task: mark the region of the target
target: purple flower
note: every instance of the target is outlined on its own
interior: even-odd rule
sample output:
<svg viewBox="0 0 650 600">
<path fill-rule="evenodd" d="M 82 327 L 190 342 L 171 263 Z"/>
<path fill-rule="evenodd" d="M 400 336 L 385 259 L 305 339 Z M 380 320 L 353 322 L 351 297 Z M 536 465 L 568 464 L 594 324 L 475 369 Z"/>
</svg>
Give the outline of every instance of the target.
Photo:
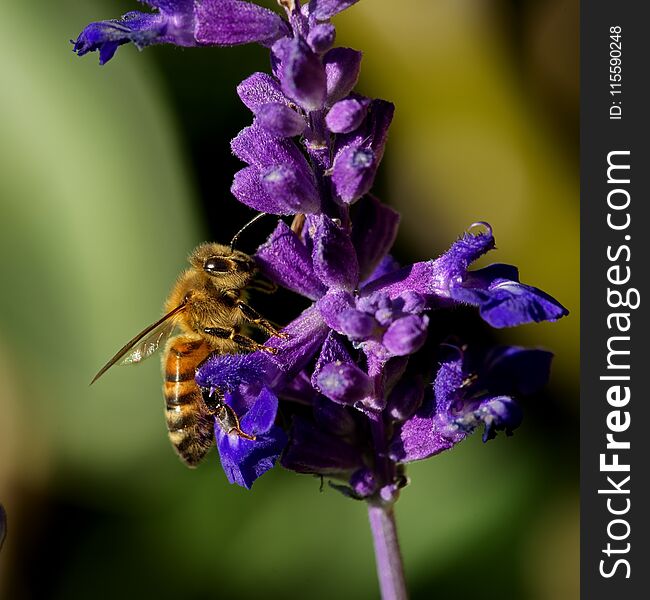
<svg viewBox="0 0 650 600">
<path fill-rule="evenodd" d="M 196 20 L 195 37 L 199 44 L 208 45 L 229 46 L 256 42 L 269 47 L 280 37 L 287 34 L 288 29 L 284 21 L 273 12 L 250 2 L 235 0 L 194 0 L 194 11 Z"/>
<path fill-rule="evenodd" d="M 361 52 L 348 48 L 333 48 L 324 55 L 323 60 L 323 65 L 325 77 L 327 106 L 331 106 L 336 102 L 348 96 L 354 88 L 357 82 L 359 75 L 362 56 Z"/>
<path fill-rule="evenodd" d="M 275 214 L 314 213 L 320 208 L 320 201 L 315 178 L 306 160 L 292 140 L 277 137 L 256 123 L 243 130 L 232 142 L 232 150 L 237 157 L 248 163 L 248 167 L 236 173 L 231 190 L 234 196 L 241 202 L 254 209 Z"/>
<path fill-rule="evenodd" d="M 335 403 L 351 405 L 361 400 L 370 393 L 372 383 L 369 377 L 353 360 L 345 345 L 343 337 L 334 332 L 330 332 L 322 347 L 311 379 L 314 389 L 321 393 Z"/>
<path fill-rule="evenodd" d="M 461 349 L 456 348 L 452 356 L 442 361 L 432 389 L 417 412 L 398 426 L 391 444 L 390 453 L 392 459 L 399 462 L 409 462 L 430 457 L 452 447 L 480 426 L 484 427 L 483 442 L 492 439 L 498 430 L 504 430 L 509 435 L 521 423 L 522 411 L 512 397 L 518 394 L 532 394 L 544 385 L 548 377 L 552 354 L 546 351 L 526 349 L 515 347 L 505 347 L 494 350 L 483 363 L 473 364 Z"/>
<path fill-rule="evenodd" d="M 99 51 L 100 65 L 104 64 L 112 58 L 119 46 L 129 42 L 133 43 L 140 49 L 153 44 L 164 43 L 174 43 L 180 46 L 191 46 L 195 44 L 191 31 L 191 17 L 186 13 L 178 13 L 177 24 L 173 22 L 172 15 L 162 11 L 158 13 L 144 13 L 133 11 L 125 14 L 119 19 L 110 20 L 92 23 L 83 30 L 74 43 L 73 49 L 80 57 L 91 51 Z"/>
<path fill-rule="evenodd" d="M 388 129 L 392 120 L 394 109 L 393 104 L 380 100 L 373 100 L 367 108 L 368 113 L 361 126 L 337 140 L 332 170 L 332 181 L 338 197 L 344 203 L 353 203 L 367 193 L 372 186 L 379 165 L 382 159 L 387 138 Z"/>
<path fill-rule="evenodd" d="M 267 388 L 263 388 L 259 395 L 248 411 L 243 414 L 240 423 L 241 429 L 247 434 L 253 436 L 254 440 L 246 439 L 237 434 L 226 431 L 219 424 L 215 424 L 215 436 L 222 467 L 229 481 L 249 489 L 257 478 L 273 467 L 276 461 L 286 444 L 287 438 L 284 430 L 274 424 L 278 407 L 278 399 Z M 237 395 L 226 395 L 226 401 L 236 412 L 241 410 L 242 401 L 237 402 Z"/>
<path fill-rule="evenodd" d="M 477 306 L 481 317 L 491 325 L 498 328 L 509 327 L 531 322 L 554 321 L 568 314 L 567 309 L 549 295 L 534 287 L 520 283 L 517 268 L 510 265 L 494 264 L 476 271 L 469 271 L 468 266 L 478 258 L 494 247 L 494 239 L 490 225 L 480 223 L 486 230 L 476 234 L 466 233 L 443 255 L 435 260 L 416 264 L 393 272 L 373 282 L 362 291 L 367 294 L 379 288 L 393 298 L 406 291 L 418 292 L 426 298 L 430 306 L 445 300 Z"/>
<path fill-rule="evenodd" d="M 321 59 L 311 48 L 307 42 L 299 36 L 290 39 L 286 38 L 279 40 L 273 48 L 279 62 L 278 70 L 280 83 L 283 92 L 305 110 L 310 111 L 319 110 L 324 104 L 327 91 L 327 82 L 325 69 Z"/>
<path fill-rule="evenodd" d="M 257 122 L 270 133 L 279 137 L 292 137 L 301 134 L 307 126 L 305 118 L 286 104 L 280 103 L 269 103 L 259 106 L 256 112 Z"/>
<path fill-rule="evenodd" d="M 326 124 L 329 130 L 333 133 L 349 133 L 357 129 L 362 123 L 368 111 L 370 100 L 362 97 L 356 98 L 350 97 L 334 104 L 331 108 L 326 117 Z"/>
<path fill-rule="evenodd" d="M 290 399 L 314 407 L 313 426 L 303 416 L 293 431 L 284 465 L 297 471 L 352 476 L 350 471 L 341 467 L 351 457 L 372 451 L 373 441 L 351 443 L 347 425 L 343 437 L 330 418 L 326 429 L 316 423 L 316 405 L 322 414 L 323 401 L 339 405 L 396 425 L 395 437 L 387 441 L 394 464 L 425 458 L 451 447 L 481 425 L 486 440 L 502 429 L 509 433 L 518 425 L 522 414 L 512 395 L 535 392 L 547 379 L 551 354 L 545 351 L 507 348 L 490 353 L 484 360 L 473 363 L 461 352 L 441 364 L 432 390 L 426 394 L 421 375 L 410 372 L 404 376 L 409 356 L 419 351 L 428 336 L 428 311 L 443 310 L 453 302 L 467 302 L 455 290 L 490 290 L 495 278 L 476 277 L 468 268 L 473 261 L 495 245 L 491 228 L 463 235 L 441 258 L 399 269 L 387 255 L 396 225 L 393 212 L 382 210 L 375 199 L 361 203 L 374 226 L 363 237 L 364 264 L 377 265 L 378 274 L 371 274 L 365 287 L 362 282 L 353 235 L 323 215 L 308 216 L 303 239 L 281 223 L 255 256 L 262 271 L 276 282 L 314 301 L 308 324 L 302 328 L 302 336 L 318 341 L 301 350 L 303 359 L 285 370 L 284 379 L 273 375 L 275 370 L 258 363 L 260 370 L 270 373 L 265 382 L 283 399 L 288 380 L 298 376 L 314 360 L 311 389 L 296 396 L 294 388 L 289 392 Z M 542 292 L 525 285 L 526 293 L 500 304 L 500 313 L 509 324 L 525 319 L 534 320 L 541 315 L 529 312 L 530 298 L 542 297 Z M 201 371 L 223 374 L 231 358 L 217 357 Z M 555 319 L 566 312 L 554 299 L 549 299 L 549 308 L 540 318 Z M 318 457 L 318 449 L 308 439 L 308 431 L 334 455 Z M 482 269 L 512 276 L 510 285 L 518 284 L 511 267 L 507 272 L 501 266 Z M 281 351 L 291 344 L 290 340 L 268 342 Z M 396 483 L 379 480 L 386 492 Z M 477 303 L 484 317 L 487 300 Z"/>
<path fill-rule="evenodd" d="M 282 221 L 253 256 L 261 273 L 274 282 L 310 300 L 312 304 L 283 329 L 284 336 L 267 339 L 265 352 L 210 356 L 197 370 L 196 383 L 227 402 L 215 417 L 215 434 L 222 465 L 230 482 L 248 488 L 278 460 L 286 469 L 336 478 L 335 488 L 351 497 L 382 505 L 394 502 L 405 480 L 402 464 L 431 456 L 450 448 L 480 427 L 486 441 L 502 429 L 509 435 L 520 423 L 522 413 L 515 399 L 538 390 L 548 378 L 551 353 L 506 346 L 480 356 L 456 347 L 432 375 L 427 354 L 431 314 L 460 305 L 473 306 L 487 323 L 498 328 L 561 318 L 568 310 L 541 290 L 520 282 L 517 268 L 502 263 L 471 271 L 472 263 L 495 247 L 491 226 L 482 222 L 465 233 L 438 258 L 401 266 L 389 254 L 397 235 L 399 215 L 370 194 L 384 152 L 395 107 L 385 100 L 367 98 L 354 92 L 361 68 L 361 51 L 335 46 L 336 32 L 329 20 L 356 0 L 281 1 L 286 18 L 253 3 L 234 0 L 148 1 L 155 13 L 130 13 L 120 20 L 92 23 L 81 33 L 73 49 L 81 55 L 98 49 L 102 64 L 111 58 L 119 45 L 133 41 L 139 48 L 159 43 L 193 46 L 259 43 L 270 48 L 271 73 L 253 73 L 237 87 L 238 96 L 252 114 L 252 122 L 231 141 L 232 152 L 245 164 L 234 176 L 231 191 L 237 200 L 256 211 L 296 217 L 292 228 Z M 280 402 L 288 428 L 275 424 Z"/>
<path fill-rule="evenodd" d="M 150 45 L 166 43 L 182 46 L 216 45 L 225 46 L 257 42 L 268 46 L 287 33 L 286 24 L 279 16 L 269 10 L 251 3 L 235 0 L 141 0 L 158 11 L 153 13 L 129 12 L 121 18 L 93 23 L 85 28 L 74 43 L 74 50 L 80 56 L 97 49 L 100 54 L 100 65 L 111 59 L 120 45 L 132 42 L 140 49 Z"/>
</svg>

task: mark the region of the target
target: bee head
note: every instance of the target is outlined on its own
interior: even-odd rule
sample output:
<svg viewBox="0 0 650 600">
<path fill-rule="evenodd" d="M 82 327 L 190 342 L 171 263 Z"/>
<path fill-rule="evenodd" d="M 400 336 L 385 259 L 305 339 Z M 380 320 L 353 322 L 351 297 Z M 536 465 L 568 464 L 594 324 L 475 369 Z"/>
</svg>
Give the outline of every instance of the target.
<svg viewBox="0 0 650 600">
<path fill-rule="evenodd" d="M 237 250 L 233 251 L 227 246 L 214 243 L 206 243 L 196 248 L 189 257 L 190 264 L 197 270 L 203 272 L 221 283 L 235 287 L 243 287 L 254 275 L 256 271 L 254 260 L 248 255 Z"/>
</svg>

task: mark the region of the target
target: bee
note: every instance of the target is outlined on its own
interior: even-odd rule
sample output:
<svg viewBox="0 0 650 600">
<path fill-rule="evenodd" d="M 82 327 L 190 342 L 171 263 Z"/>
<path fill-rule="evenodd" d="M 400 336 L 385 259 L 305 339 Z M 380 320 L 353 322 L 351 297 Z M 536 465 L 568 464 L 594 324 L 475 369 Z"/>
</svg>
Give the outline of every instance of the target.
<svg viewBox="0 0 650 600">
<path fill-rule="evenodd" d="M 275 290 L 275 285 L 261 277 L 252 257 L 233 248 L 238 236 L 251 224 L 265 214 L 262 213 L 241 229 L 228 246 L 216 243 L 205 243 L 194 249 L 189 258 L 190 267 L 179 276 L 165 304 L 164 316 L 141 332 L 123 346 L 94 377 L 92 384 L 115 364 L 138 364 L 164 346 L 162 362 L 164 380 L 163 392 L 166 403 L 166 420 L 170 440 L 177 454 L 190 467 L 196 467 L 213 444 L 215 420 L 225 432 L 235 434 L 245 439 L 254 440 L 254 436 L 241 430 L 239 419 L 234 410 L 226 404 L 220 391 L 208 396 L 195 382 L 196 369 L 212 354 L 235 353 L 257 351 L 276 353 L 275 349 L 261 344 L 246 335 L 248 328 L 254 326 L 271 336 L 288 337 L 248 305 L 248 290 L 270 293 Z M 176 328 L 181 332 L 171 337 Z"/>
</svg>

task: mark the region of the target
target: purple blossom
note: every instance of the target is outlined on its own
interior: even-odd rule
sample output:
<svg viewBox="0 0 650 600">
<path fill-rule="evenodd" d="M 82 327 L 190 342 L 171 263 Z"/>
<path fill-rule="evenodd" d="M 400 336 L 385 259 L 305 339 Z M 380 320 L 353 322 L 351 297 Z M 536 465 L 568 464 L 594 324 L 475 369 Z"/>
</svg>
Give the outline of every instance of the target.
<svg viewBox="0 0 650 600">
<path fill-rule="evenodd" d="M 329 111 L 326 117 L 326 124 L 329 130 L 333 133 L 349 133 L 357 129 L 363 121 L 369 108 L 370 100 L 362 97 L 356 98 L 349 97 L 334 104 Z"/>
<path fill-rule="evenodd" d="M 92 51 L 100 51 L 100 64 L 104 64 L 112 58 L 120 45 L 131 42 L 141 49 L 150 45 L 167 43 L 186 47 L 206 45 L 226 46 L 257 42 L 268 46 L 287 32 L 286 24 L 279 16 L 269 10 L 251 3 L 235 0 L 141 0 L 157 11 L 152 13 L 132 11 L 117 19 L 92 23 L 85 28 L 74 43 L 74 50 L 80 56 Z"/>
<path fill-rule="evenodd" d="M 257 122 L 244 130 L 231 142 L 233 153 L 242 160 L 248 163 L 248 167 L 236 173 L 231 190 L 234 196 L 241 202 L 254 209 L 275 214 L 294 214 L 298 212 L 311 213 L 315 212 L 321 207 L 315 178 L 306 160 L 292 140 L 275 136 Z"/>
<path fill-rule="evenodd" d="M 553 298 L 539 289 L 519 282 L 518 270 L 513 265 L 495 264 L 476 271 L 469 271 L 468 266 L 478 258 L 495 247 L 491 226 L 481 223 L 485 230 L 476 234 L 466 233 L 444 254 L 438 259 L 415 264 L 388 274 L 368 285 L 362 292 L 367 293 L 380 289 L 391 297 L 397 297 L 405 292 L 417 292 L 427 299 L 427 304 L 431 307 L 443 301 L 471 304 L 478 307 L 481 317 L 491 325 L 498 328 L 509 327 L 531 322 L 554 321 L 568 314 L 567 310 Z"/>
<path fill-rule="evenodd" d="M 229 481 L 250 489 L 254 481 L 265 472 L 272 468 L 287 441 L 285 431 L 274 424 L 278 407 L 278 399 L 267 388 L 263 388 L 254 402 L 246 412 L 242 412 L 243 401 L 237 402 L 237 395 L 226 395 L 226 403 L 242 415 L 240 423 L 242 431 L 254 437 L 254 440 L 246 439 L 237 434 L 226 431 L 216 422 L 215 427 L 215 437 L 222 466 Z"/>
<path fill-rule="evenodd" d="M 489 225 L 477 232 L 465 234 L 440 258 L 397 270 L 386 255 L 385 227 L 375 227 L 379 240 L 369 236 L 369 247 L 375 246 L 381 275 L 364 286 L 359 280 L 358 261 L 339 263 L 352 252 L 352 234 L 342 235 L 338 226 L 322 216 L 308 216 L 304 240 L 281 222 L 255 258 L 265 274 L 280 284 L 315 301 L 313 305 L 299 320 L 300 338 L 268 341 L 279 351 L 275 357 L 259 352 L 247 356 L 280 399 L 313 407 L 312 424 L 302 416 L 294 427 L 282 465 L 293 470 L 347 478 L 352 490 L 352 457 L 365 456 L 375 448 L 375 440 L 360 440 L 357 420 L 351 432 L 349 411 L 356 411 L 361 419 L 369 419 L 370 428 L 377 419 L 396 426 L 394 437 L 386 441 L 395 478 L 398 464 L 431 456 L 451 447 L 482 425 L 485 441 L 502 428 L 509 434 L 519 423 L 522 413 L 514 398 L 537 391 L 547 380 L 552 355 L 546 351 L 509 348 L 496 349 L 481 361 L 470 361 L 461 350 L 440 365 L 432 388 L 423 385 L 428 373 L 404 375 L 409 356 L 419 351 L 426 339 L 430 313 L 460 302 L 451 291 L 456 286 L 477 285 L 469 265 L 495 243 Z M 200 369 L 198 379 L 204 386 L 209 376 L 238 379 L 245 385 L 249 383 L 246 369 L 228 356 L 213 358 Z M 512 316 L 507 324 L 536 319 L 538 313 L 528 314 L 529 295 L 514 295 L 501 311 Z M 567 311 L 551 298 L 546 319 L 556 319 Z M 341 405 L 334 421 L 316 418 L 326 406 Z M 374 471 L 385 497 L 398 479 L 387 480 Z M 296 378 L 302 382 L 300 393 L 288 382 Z M 543 293 L 526 286 L 533 299 Z M 321 457 L 312 441 L 324 444 Z M 342 429 L 335 426 L 336 417 L 346 422 Z M 297 349 L 302 359 L 294 360 Z M 286 353 L 290 360 L 279 358 Z M 303 345 L 305 338 L 313 343 Z"/>
<path fill-rule="evenodd" d="M 509 436 L 521 422 L 522 412 L 512 396 L 534 393 L 545 384 L 549 373 L 552 354 L 547 351 L 514 347 L 496 348 L 484 362 L 473 365 L 461 349 L 456 348 L 453 356 L 441 362 L 433 385 L 421 407 L 414 415 L 398 425 L 390 447 L 390 457 L 397 462 L 409 462 L 430 457 L 452 447 L 480 426 L 484 427 L 483 442 L 493 438 L 498 430 L 504 430 Z"/>
<path fill-rule="evenodd" d="M 300 35 L 292 38 L 283 38 L 274 45 L 273 50 L 278 61 L 278 71 L 281 88 L 285 94 L 306 111 L 319 110 L 324 104 L 327 92 L 327 81 L 325 68 L 320 58 Z"/>
<path fill-rule="evenodd" d="M 545 292 L 520 282 L 517 267 L 498 263 L 472 271 L 471 264 L 496 247 L 492 229 L 487 223 L 475 223 L 438 258 L 401 266 L 390 254 L 398 232 L 399 215 L 369 193 L 382 160 L 395 107 L 385 100 L 367 98 L 355 93 L 363 55 L 352 48 L 335 47 L 336 30 L 328 20 L 358 0 L 279 0 L 286 18 L 253 3 L 236 0 L 146 0 L 153 13 L 131 12 L 118 19 L 89 24 L 73 44 L 79 56 L 98 50 L 101 65 L 111 59 L 119 46 L 132 41 L 139 49 L 164 42 L 181 46 L 232 45 L 256 42 L 270 48 L 271 73 L 253 73 L 236 90 L 254 120 L 231 141 L 232 152 L 245 164 L 234 176 L 231 191 L 236 200 L 255 210 L 282 216 L 295 216 L 291 228 L 282 220 L 253 256 L 260 272 L 273 282 L 312 301 L 310 306 L 266 342 L 264 351 L 231 355 L 214 353 L 201 364 L 194 380 L 213 399 L 205 404 L 214 409 L 214 431 L 221 464 L 229 482 L 248 488 L 278 462 L 286 469 L 330 478 L 331 487 L 354 499 L 367 501 L 375 545 L 383 598 L 407 597 L 392 508 L 407 480 L 405 464 L 446 451 L 480 428 L 485 443 L 502 430 L 510 436 L 524 415 L 517 399 L 541 389 L 549 376 L 552 354 L 544 350 L 504 346 L 483 353 L 464 346 L 441 345 L 446 354 L 437 361 L 430 358 L 438 314 L 460 305 L 475 307 L 482 319 L 495 328 L 560 319 L 568 310 Z"/>
<path fill-rule="evenodd" d="M 368 107 L 368 113 L 360 127 L 337 140 L 335 147 L 335 156 L 332 168 L 332 181 L 338 197 L 344 203 L 350 204 L 358 200 L 371 189 L 377 170 L 382 159 L 387 138 L 388 130 L 392 120 L 394 111 L 394 104 L 381 100 L 373 100 Z"/>
<path fill-rule="evenodd" d="M 260 106 L 256 112 L 257 119 L 259 124 L 270 133 L 278 137 L 291 137 L 302 134 L 307 124 L 305 118 L 287 105 L 283 103 L 268 103 Z"/>
<path fill-rule="evenodd" d="M 459 347 L 437 365 L 425 358 L 432 314 L 460 305 L 473 306 L 487 323 L 497 328 L 558 319 L 568 313 L 562 305 L 541 290 L 520 282 L 517 268 L 499 263 L 472 271 L 471 264 L 496 246 L 492 230 L 485 222 L 471 227 L 438 258 L 401 266 L 389 254 L 397 235 L 400 215 L 369 194 L 384 153 L 395 107 L 388 101 L 363 97 L 354 92 L 362 61 L 361 51 L 335 46 L 336 32 L 329 20 L 356 0 L 284 1 L 285 17 L 252 3 L 235 0 L 149 1 L 154 13 L 128 13 L 122 19 L 89 24 L 73 47 L 79 56 L 98 49 L 102 65 L 113 56 L 118 46 L 131 41 L 139 48 L 158 43 L 192 46 L 259 43 L 270 48 L 272 73 L 254 73 L 237 86 L 239 97 L 252 114 L 252 122 L 231 141 L 232 152 L 245 164 L 234 176 L 231 192 L 238 201 L 256 210 L 284 216 L 301 215 L 305 225 L 293 229 L 281 220 L 254 257 L 261 272 L 272 281 L 310 300 L 312 304 L 283 329 L 286 337 L 271 337 L 265 344 L 275 352 L 209 356 L 195 376 L 200 387 L 223 396 L 229 408 L 214 421 L 217 446 L 228 480 L 248 488 L 279 459 L 284 468 L 336 478 L 336 488 L 350 496 L 381 504 L 392 504 L 404 483 L 403 464 L 448 450 L 476 429 L 483 428 L 485 441 L 503 429 L 508 435 L 519 425 L 522 413 L 516 399 L 539 389 L 548 377 L 551 353 L 506 346 L 481 357 Z M 275 422 L 279 404 L 290 423 L 288 433 Z M 237 434 L 232 415 L 238 415 L 240 431 L 252 440 Z"/>
</svg>

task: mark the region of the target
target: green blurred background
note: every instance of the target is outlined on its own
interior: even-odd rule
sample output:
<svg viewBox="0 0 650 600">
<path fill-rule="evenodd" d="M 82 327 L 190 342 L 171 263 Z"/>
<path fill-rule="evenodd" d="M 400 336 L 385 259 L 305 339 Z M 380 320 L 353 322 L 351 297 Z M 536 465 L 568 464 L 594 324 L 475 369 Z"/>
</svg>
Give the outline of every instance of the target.
<svg viewBox="0 0 650 600">
<path fill-rule="evenodd" d="M 268 70 L 266 51 L 258 47 L 226 49 L 120 48 L 114 61 L 99 69 L 96 55 L 76 59 L 68 43 L 87 23 L 139 8 L 136 2 L 85 0 L 7 2 L 0 23 L 0 250 L 3 287 L 0 302 L 0 497 L 9 515 L 9 535 L 0 556 L 0 596 L 19 598 L 372 598 L 378 595 L 364 505 L 345 499 L 312 478 L 276 469 L 263 477 L 250 492 L 228 485 L 214 452 L 198 471 L 184 469 L 169 446 L 162 414 L 159 367 L 155 359 L 137 369 L 116 369 L 90 389 L 88 381 L 116 348 L 159 315 L 162 302 L 192 247 L 205 239 L 228 240 L 250 215 L 227 192 L 238 162 L 230 155 L 228 141 L 252 119 L 235 95 L 235 84 L 255 70 Z M 398 504 L 398 521 L 412 598 L 569 599 L 578 598 L 578 0 L 410 0 L 364 0 L 338 18 L 339 42 L 365 51 L 360 91 L 396 102 L 397 112 L 376 192 L 403 214 L 396 255 L 404 262 L 435 256 L 474 220 L 493 224 L 499 248 L 489 259 L 519 264 L 523 280 L 548 290 L 572 310 L 572 316 L 556 324 L 533 325 L 498 333 L 497 341 L 545 346 L 557 354 L 549 390 L 525 403 L 526 420 L 513 438 L 502 436 L 484 446 L 477 435 L 446 455 L 409 467 L 412 483 Z M 267 234 L 260 225 L 247 241 L 251 248 Z"/>
</svg>

